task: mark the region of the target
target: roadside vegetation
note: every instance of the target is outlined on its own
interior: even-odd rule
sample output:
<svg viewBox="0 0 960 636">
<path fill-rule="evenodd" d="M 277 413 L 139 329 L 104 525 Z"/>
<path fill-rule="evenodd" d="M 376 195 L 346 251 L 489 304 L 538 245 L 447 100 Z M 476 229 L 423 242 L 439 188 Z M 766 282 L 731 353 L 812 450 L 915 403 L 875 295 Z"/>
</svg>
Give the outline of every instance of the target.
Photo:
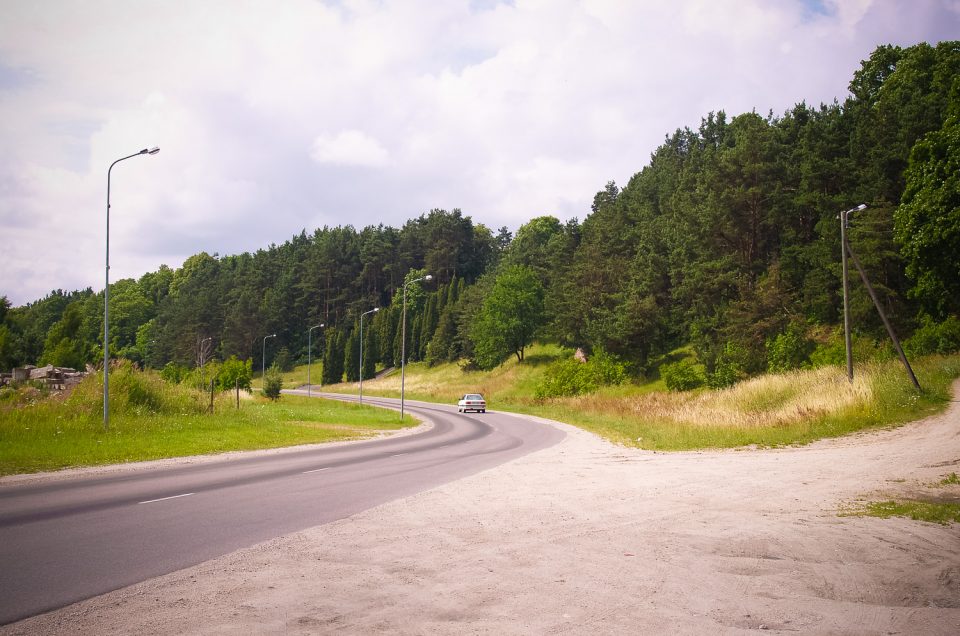
<svg viewBox="0 0 960 636">
<path fill-rule="evenodd" d="M 703 385 L 688 391 L 670 391 L 661 377 L 629 382 L 608 368 L 607 384 L 592 384 L 589 391 L 565 397 L 543 397 L 543 387 L 556 382 L 551 373 L 569 366 L 573 353 L 555 345 L 531 346 L 523 363 L 511 359 L 491 371 L 465 370 L 455 363 L 432 366 L 422 363 L 406 365 L 405 398 L 451 404 L 465 392 L 483 392 L 491 409 L 526 413 L 566 422 L 596 433 L 616 443 L 653 450 L 676 450 L 800 444 L 866 429 L 897 425 L 941 411 L 950 400 L 951 384 L 960 374 L 960 355 L 931 355 L 918 358 L 912 364 L 924 390 L 917 394 L 897 359 L 884 359 L 855 366 L 855 381 L 849 384 L 844 368 L 832 365 L 762 375 L 717 390 Z M 399 398 L 401 377 L 399 373 L 364 381 L 364 394 Z M 324 386 L 324 390 L 349 393 L 357 391 L 355 382 Z M 598 370 L 587 375 L 605 377 Z"/>
<path fill-rule="evenodd" d="M 870 502 L 854 510 L 843 511 L 840 516 L 866 516 L 882 518 L 903 517 L 918 521 L 948 525 L 952 523 L 960 523 L 960 504 L 924 501 L 899 501 L 889 500 L 878 502 Z"/>
<path fill-rule="evenodd" d="M 382 431 L 415 425 L 417 420 L 407 415 L 401 423 L 396 412 L 379 408 L 287 395 L 276 401 L 242 391 L 238 409 L 235 392 L 216 393 L 213 412 L 209 413 L 209 394 L 187 386 L 163 381 L 157 373 L 136 371 L 131 364 L 121 364 L 110 373 L 111 413 L 109 430 L 104 431 L 102 419 L 102 375 L 91 374 L 67 396 L 48 394 L 34 387 L 6 388 L 0 394 L 0 475 L 55 470 L 68 467 L 100 465 L 241 450 L 260 449 L 371 437 Z"/>
<path fill-rule="evenodd" d="M 907 498 L 892 499 L 880 501 L 862 500 L 840 509 L 840 516 L 868 516 L 881 518 L 902 517 L 914 520 L 947 525 L 960 522 L 960 488 L 960 478 L 955 471 L 934 483 L 922 485 L 920 489 Z"/>
</svg>

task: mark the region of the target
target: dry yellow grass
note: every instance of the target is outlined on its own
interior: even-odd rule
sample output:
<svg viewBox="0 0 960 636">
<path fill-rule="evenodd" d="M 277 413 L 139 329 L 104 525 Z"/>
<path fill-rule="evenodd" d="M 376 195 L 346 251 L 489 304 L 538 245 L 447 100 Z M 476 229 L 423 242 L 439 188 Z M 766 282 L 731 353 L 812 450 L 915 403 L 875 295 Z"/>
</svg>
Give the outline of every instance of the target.
<svg viewBox="0 0 960 636">
<path fill-rule="evenodd" d="M 624 404 L 634 416 L 700 427 L 720 427 L 753 428 L 780 427 L 806 421 L 819 416 L 846 411 L 850 408 L 869 404 L 874 396 L 872 386 L 861 373 L 851 385 L 841 370 L 832 367 L 813 370 L 761 376 L 718 391 L 704 391 L 694 395 L 678 393 L 655 392 L 623 399 Z"/>
<path fill-rule="evenodd" d="M 802 422 L 814 417 L 868 404 L 873 397 L 873 389 L 869 381 L 861 375 L 850 385 L 841 369 L 831 367 L 808 371 L 798 371 L 754 378 L 725 389 L 675 393 L 658 391 L 615 398 L 597 394 L 562 400 L 571 407 L 585 411 L 615 414 L 632 419 L 656 420 L 700 427 L 721 427 L 754 428 L 782 426 Z"/>
</svg>

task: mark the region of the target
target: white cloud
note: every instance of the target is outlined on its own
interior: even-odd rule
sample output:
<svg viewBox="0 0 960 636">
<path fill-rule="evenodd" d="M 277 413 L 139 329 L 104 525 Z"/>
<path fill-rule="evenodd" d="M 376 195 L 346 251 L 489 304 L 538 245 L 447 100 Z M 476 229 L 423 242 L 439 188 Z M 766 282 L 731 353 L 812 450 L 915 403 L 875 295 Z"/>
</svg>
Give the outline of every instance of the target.
<svg viewBox="0 0 960 636">
<path fill-rule="evenodd" d="M 321 225 L 387 223 L 395 226 L 434 207 L 458 208 L 489 227 L 516 226 L 539 214 L 585 217 L 595 192 L 612 178 L 622 185 L 643 166 L 667 132 L 697 124 L 708 111 L 780 113 L 802 99 L 812 104 L 844 97 L 851 74 L 878 44 L 955 38 L 960 26 L 955 0 L 770 0 L 643 2 L 612 0 L 519 0 L 515 2 L 404 0 L 321 2 L 310 0 L 191 3 L 53 0 L 0 3 L 0 253 L 8 264 L 0 269 L 0 292 L 19 305 L 56 288 L 102 287 L 106 168 L 115 158 L 158 144 L 160 155 L 133 159 L 115 168 L 111 226 L 111 279 L 139 275 L 166 263 L 174 267 L 199 250 L 224 254 L 253 250 Z"/>
<path fill-rule="evenodd" d="M 349 166 L 379 167 L 388 164 L 388 152 L 377 140 L 358 130 L 345 130 L 332 137 L 326 134 L 320 135 L 314 140 L 311 155 L 315 162 Z"/>
</svg>

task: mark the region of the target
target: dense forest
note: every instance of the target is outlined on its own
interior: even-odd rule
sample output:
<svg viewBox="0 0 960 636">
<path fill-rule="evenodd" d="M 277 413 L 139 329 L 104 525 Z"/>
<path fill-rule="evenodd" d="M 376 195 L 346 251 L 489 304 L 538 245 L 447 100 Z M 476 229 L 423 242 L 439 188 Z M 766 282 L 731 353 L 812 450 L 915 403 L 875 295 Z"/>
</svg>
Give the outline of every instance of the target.
<svg viewBox="0 0 960 636">
<path fill-rule="evenodd" d="M 402 293 L 406 284 L 408 361 L 455 361 L 490 369 L 513 355 L 522 361 L 525 348 L 535 339 L 610 355 L 638 375 L 678 346 L 690 345 L 710 373 L 733 367 L 740 375 L 803 362 L 815 338 L 831 333 L 842 319 L 839 212 L 865 202 L 868 208 L 852 217 L 849 238 L 894 325 L 903 334 L 948 332 L 960 312 L 960 41 L 908 47 L 880 46 L 860 65 L 844 101 L 814 107 L 802 102 L 780 115 L 708 113 L 697 129 L 676 129 L 622 189 L 612 181 L 597 193 L 583 222 L 538 216 L 511 233 L 504 227 L 495 233 L 459 211 L 432 210 L 401 227 L 325 227 L 253 253 L 225 256 L 197 253 L 175 271 L 167 267 L 110 285 L 111 353 L 149 367 L 192 366 L 201 360 L 237 358 L 286 365 L 307 358 L 308 328 L 324 324 L 312 334 L 313 357 L 324 357 L 323 383 L 359 378 L 360 316 L 364 314 L 364 378 L 378 367 L 399 365 Z M 20 308 L 0 297 L 0 369 L 37 362 L 80 368 L 102 358 L 103 294 L 86 291 L 56 292 Z M 852 284 L 852 322 L 863 337 L 879 337 L 884 329 L 862 285 Z M 775 342 L 795 342 L 793 362 L 770 357 Z"/>
</svg>

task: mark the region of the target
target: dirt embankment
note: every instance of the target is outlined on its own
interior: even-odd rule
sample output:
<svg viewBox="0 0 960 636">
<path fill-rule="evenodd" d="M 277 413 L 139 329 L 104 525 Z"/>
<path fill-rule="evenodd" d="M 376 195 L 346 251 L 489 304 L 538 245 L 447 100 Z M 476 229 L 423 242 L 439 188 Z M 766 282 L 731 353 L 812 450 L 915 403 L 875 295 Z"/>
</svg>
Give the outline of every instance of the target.
<svg viewBox="0 0 960 636">
<path fill-rule="evenodd" d="M 473 633 L 496 634 L 567 633 L 738 633 L 764 629 L 771 633 L 960 634 L 960 528 L 896 519 L 839 517 L 837 509 L 863 495 L 891 496 L 921 489 L 960 469 L 960 404 L 954 402 L 947 414 L 893 430 L 869 433 L 794 449 L 663 454 L 620 448 L 574 428 L 562 444 L 475 476 L 326 525 L 264 543 L 209 562 L 1 629 L 0 634 L 158 634 Z"/>
</svg>

